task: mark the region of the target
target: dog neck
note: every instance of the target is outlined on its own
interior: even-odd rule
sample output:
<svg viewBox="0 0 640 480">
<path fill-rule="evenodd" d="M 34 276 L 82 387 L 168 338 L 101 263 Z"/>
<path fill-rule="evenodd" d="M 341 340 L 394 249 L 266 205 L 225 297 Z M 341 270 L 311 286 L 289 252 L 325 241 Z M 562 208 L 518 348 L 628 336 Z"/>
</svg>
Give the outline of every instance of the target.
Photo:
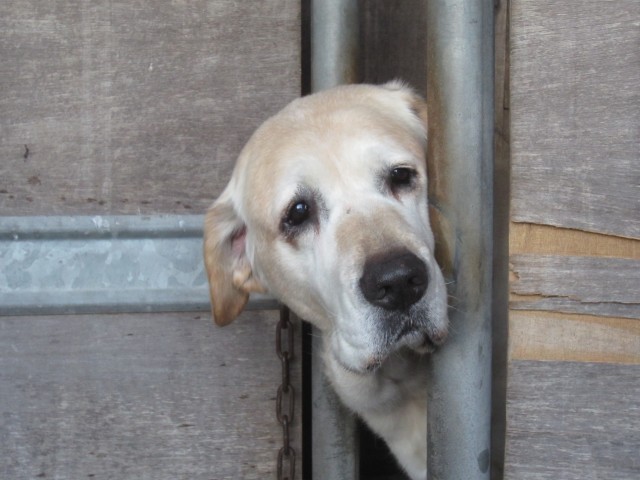
<svg viewBox="0 0 640 480">
<path fill-rule="evenodd" d="M 427 417 L 426 413 L 427 401 L 427 357 L 406 349 L 393 353 L 373 372 L 361 374 L 345 369 L 335 358 L 325 340 L 323 351 L 323 356 L 326 374 L 342 402 L 362 418 L 374 433 L 383 438 L 403 468 L 412 479 L 426 479 L 427 449 Z"/>
<path fill-rule="evenodd" d="M 417 403 L 426 409 L 426 376 L 427 356 L 418 354 L 408 349 L 403 349 L 393 353 L 374 371 L 363 373 L 354 372 L 345 368 L 336 359 L 326 341 L 324 341 L 322 354 L 327 377 L 342 400 L 347 406 L 360 415 L 366 416 L 368 412 L 376 414 L 398 410 L 405 407 L 407 403 Z"/>
</svg>

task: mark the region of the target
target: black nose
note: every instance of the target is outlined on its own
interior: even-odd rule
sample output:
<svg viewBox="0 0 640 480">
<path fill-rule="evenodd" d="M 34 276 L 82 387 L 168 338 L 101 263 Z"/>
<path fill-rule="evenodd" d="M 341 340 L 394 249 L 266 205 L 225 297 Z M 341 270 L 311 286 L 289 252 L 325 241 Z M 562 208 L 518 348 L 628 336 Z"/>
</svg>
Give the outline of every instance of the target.
<svg viewBox="0 0 640 480">
<path fill-rule="evenodd" d="M 424 262 L 410 251 L 401 251 L 374 257 L 367 260 L 364 267 L 363 274 L 359 282 L 360 288 L 365 298 L 372 304 L 388 310 L 405 310 L 418 301 L 425 293 L 428 282 L 427 268 Z"/>
</svg>

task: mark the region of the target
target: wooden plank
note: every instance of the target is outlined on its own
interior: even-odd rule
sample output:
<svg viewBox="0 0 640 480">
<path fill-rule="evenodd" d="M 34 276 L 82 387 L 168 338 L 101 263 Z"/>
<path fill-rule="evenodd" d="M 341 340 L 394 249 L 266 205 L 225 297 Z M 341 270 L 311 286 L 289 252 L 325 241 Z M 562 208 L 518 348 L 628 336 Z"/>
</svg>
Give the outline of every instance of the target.
<svg viewBox="0 0 640 480">
<path fill-rule="evenodd" d="M 512 294 L 511 309 L 542 310 L 633 318 L 640 318 L 640 260 L 611 258 L 544 255 L 513 255 L 510 260 L 512 276 L 511 289 Z"/>
<path fill-rule="evenodd" d="M 595 256 L 625 258 L 640 260 L 640 240 L 618 237 L 595 233 L 543 225 L 520 223 L 512 222 L 509 229 L 509 247 L 512 254 L 566 255 L 579 256 Z"/>
<path fill-rule="evenodd" d="M 254 128 L 300 93 L 300 2 L 292 0 L 270 0 L 262 2 L 231 2 L 219 0 L 184 2 L 136 2 L 63 0 L 38 4 L 14 0 L 0 2 L 0 59 L 0 91 L 0 212 L 11 215 L 192 213 L 204 210 L 219 193 L 229 177 L 234 160 Z"/>
<path fill-rule="evenodd" d="M 512 4 L 511 73 L 512 155 L 512 217 L 514 221 L 546 224 L 640 239 L 640 169 L 638 165 L 640 146 L 640 32 L 636 19 L 640 18 L 640 1 L 630 0 L 601 2 L 577 0 L 558 2 L 551 0 L 514 0 Z"/>
<path fill-rule="evenodd" d="M 560 362 L 513 361 L 510 368 L 507 419 L 508 424 L 505 475 L 505 480 L 558 480 L 610 479 L 623 480 L 636 480 L 640 475 L 640 463 L 637 458 L 640 446 L 640 367 L 636 365 L 624 365 Z"/>
<path fill-rule="evenodd" d="M 247 313 L 233 325 L 223 329 L 215 327 L 207 315 L 176 314 L 50 317 L 3 317 L 0 322 L 0 477 L 8 479 L 31 478 L 75 478 L 165 480 L 181 478 L 209 480 L 275 478 L 275 460 L 283 436 L 275 416 L 276 390 L 281 381 L 280 362 L 275 353 L 274 341 L 276 313 Z M 298 395 L 292 434 L 301 461 L 301 409 Z M 300 392 L 300 343 L 295 348 L 292 377 L 296 390 Z"/>
<path fill-rule="evenodd" d="M 640 322 L 634 319 L 618 318 L 601 318 L 592 316 L 563 314 L 552 312 L 536 312 L 511 310 L 509 318 L 509 360 L 577 361 L 586 362 L 600 362 L 640 364 Z"/>
</svg>

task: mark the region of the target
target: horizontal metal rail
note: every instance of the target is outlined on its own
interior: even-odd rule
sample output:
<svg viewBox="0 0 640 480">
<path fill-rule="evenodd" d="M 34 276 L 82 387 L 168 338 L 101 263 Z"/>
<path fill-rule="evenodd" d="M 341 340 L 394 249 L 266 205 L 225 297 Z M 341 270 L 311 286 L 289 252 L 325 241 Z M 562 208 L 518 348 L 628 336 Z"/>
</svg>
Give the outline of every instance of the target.
<svg viewBox="0 0 640 480">
<path fill-rule="evenodd" d="M 202 259 L 202 234 L 203 216 L 160 215 L 156 216 L 94 216 L 6 217 L 0 218 L 0 315 L 19 315 L 158 312 L 181 311 L 210 311 L 210 304 L 206 276 Z M 262 295 L 251 296 L 248 309 L 277 309 L 279 304 L 270 297 Z"/>
</svg>

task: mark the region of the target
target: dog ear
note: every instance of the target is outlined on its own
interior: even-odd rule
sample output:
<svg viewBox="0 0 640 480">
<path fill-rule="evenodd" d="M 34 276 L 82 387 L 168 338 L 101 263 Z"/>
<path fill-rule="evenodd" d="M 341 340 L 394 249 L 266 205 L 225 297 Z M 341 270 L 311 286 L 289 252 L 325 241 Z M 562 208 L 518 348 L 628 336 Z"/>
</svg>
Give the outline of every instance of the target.
<svg viewBox="0 0 640 480">
<path fill-rule="evenodd" d="M 213 317 L 216 324 L 222 326 L 229 324 L 240 314 L 247 302 L 251 292 L 264 292 L 265 290 L 257 279 L 253 275 L 252 269 L 246 253 L 246 225 L 238 215 L 229 196 L 225 192 L 213 205 L 208 211 L 205 217 L 204 232 L 204 257 L 208 278 Z"/>
<path fill-rule="evenodd" d="M 424 99 L 409 86 L 400 80 L 393 80 L 383 85 L 383 87 L 390 91 L 395 92 L 408 107 L 414 117 L 418 119 L 420 123 L 425 136 L 427 135 L 428 127 L 427 105 Z"/>
<path fill-rule="evenodd" d="M 428 132 L 428 124 L 427 105 L 425 100 L 420 96 L 414 93 L 410 101 L 410 106 L 411 110 L 414 114 L 420 121 L 424 129 L 426 135 Z"/>
</svg>

